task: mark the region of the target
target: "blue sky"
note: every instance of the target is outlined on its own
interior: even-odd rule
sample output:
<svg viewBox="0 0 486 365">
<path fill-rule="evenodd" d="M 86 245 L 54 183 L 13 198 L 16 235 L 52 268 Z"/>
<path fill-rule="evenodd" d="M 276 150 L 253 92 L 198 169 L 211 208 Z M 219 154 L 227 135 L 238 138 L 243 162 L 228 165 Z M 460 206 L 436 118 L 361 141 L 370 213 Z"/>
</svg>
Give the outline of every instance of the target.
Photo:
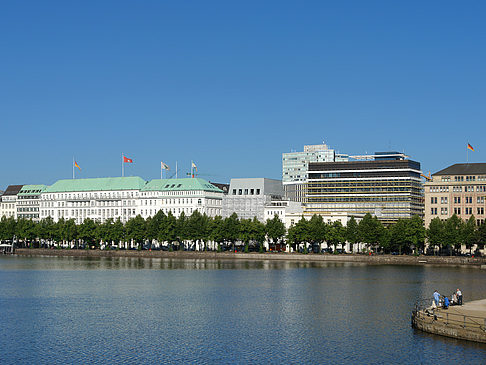
<svg viewBox="0 0 486 365">
<path fill-rule="evenodd" d="M 486 162 L 486 73 L 486 26 L 484 22 L 486 3 L 479 1 L 460 3 L 456 1 L 335 1 L 117 1 L 4 1 L 0 3 L 0 107 L 1 143 L 0 190 L 11 184 L 41 183 L 50 184 L 58 179 L 71 177 L 73 154 L 82 168 L 77 177 L 119 176 L 122 151 L 135 162 L 126 168 L 126 175 L 138 175 L 146 179 L 160 177 L 160 161 L 166 162 L 174 170 L 176 160 L 183 175 L 190 170 L 190 161 L 195 160 L 202 178 L 226 183 L 232 177 L 281 177 L 281 153 L 324 141 L 342 153 L 361 154 L 390 149 L 404 152 L 421 163 L 424 172 L 435 172 L 451 164 L 465 161 L 468 141 L 477 151 L 469 153 L 469 162 Z"/>
</svg>

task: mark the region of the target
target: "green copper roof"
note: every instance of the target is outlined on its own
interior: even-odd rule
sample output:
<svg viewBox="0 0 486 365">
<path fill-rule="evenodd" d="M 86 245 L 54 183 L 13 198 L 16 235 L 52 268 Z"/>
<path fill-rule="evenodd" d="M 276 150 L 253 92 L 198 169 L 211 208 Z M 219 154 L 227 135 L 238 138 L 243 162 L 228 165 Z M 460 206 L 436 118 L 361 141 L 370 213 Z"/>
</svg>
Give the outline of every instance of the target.
<svg viewBox="0 0 486 365">
<path fill-rule="evenodd" d="M 140 190 L 144 187 L 146 183 L 142 178 L 135 176 L 131 177 L 121 177 L 101 178 L 79 179 L 73 179 L 59 180 L 55 183 L 46 189 L 45 193 L 66 192 L 95 191 L 122 190 Z"/>
<path fill-rule="evenodd" d="M 23 185 L 23 186 L 19 192 L 18 195 L 37 195 L 43 192 L 44 192 L 47 187 L 46 185 Z"/>
<path fill-rule="evenodd" d="M 199 178 L 182 178 L 180 179 L 156 179 L 152 180 L 146 184 L 142 191 L 176 191 L 201 190 L 210 192 L 214 192 L 223 193 L 220 189 L 203 179 Z"/>
</svg>

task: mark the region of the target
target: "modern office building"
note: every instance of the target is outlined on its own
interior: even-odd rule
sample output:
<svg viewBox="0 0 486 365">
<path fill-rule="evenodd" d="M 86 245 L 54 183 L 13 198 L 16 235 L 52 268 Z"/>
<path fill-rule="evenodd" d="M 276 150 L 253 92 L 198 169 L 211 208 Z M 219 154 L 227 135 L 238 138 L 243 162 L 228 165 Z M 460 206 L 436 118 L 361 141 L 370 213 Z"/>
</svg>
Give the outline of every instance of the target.
<svg viewBox="0 0 486 365">
<path fill-rule="evenodd" d="M 473 214 L 478 224 L 483 224 L 486 218 L 485 212 L 486 208 L 485 202 L 486 198 L 486 163 L 462 163 L 452 165 L 431 175 L 431 180 L 425 183 L 425 223 L 428 228 L 431 220 L 437 217 L 444 220 L 455 214 L 464 220 L 469 219 Z"/>
<path fill-rule="evenodd" d="M 284 188 L 286 198 L 294 201 L 305 202 L 306 193 L 305 189 L 308 178 L 308 165 L 312 162 L 324 162 L 347 161 L 349 157 L 347 155 L 338 153 L 333 149 L 331 149 L 324 143 L 320 145 L 306 145 L 303 152 L 290 152 L 282 154 L 282 181 Z"/>
<path fill-rule="evenodd" d="M 30 219 L 34 221 L 40 221 L 40 199 L 41 193 L 48 187 L 45 185 L 23 185 L 17 196 L 17 204 L 16 208 L 17 212 L 17 218 L 20 219 L 24 218 L 26 219 Z"/>
<path fill-rule="evenodd" d="M 392 152 L 378 152 L 373 155 L 357 156 L 351 156 L 356 160 L 339 162 L 310 162 L 305 213 L 310 214 L 330 215 L 335 214 L 347 214 L 361 216 L 367 213 L 371 213 L 385 223 L 392 223 L 401 218 L 410 218 L 416 214 L 423 217 L 424 202 L 421 178 L 420 163 L 409 159 L 404 153 Z"/>
<path fill-rule="evenodd" d="M 17 220 L 17 196 L 21 189 L 22 189 L 23 185 L 9 185 L 2 195 L 1 197 L 0 212 L 0 217 L 4 217 L 8 218 L 12 217 Z"/>
<path fill-rule="evenodd" d="M 200 178 L 168 179 L 156 179 L 148 182 L 139 177 L 115 177 L 111 178 L 75 179 L 60 180 L 48 187 L 41 193 L 40 206 L 40 218 L 52 217 L 56 221 L 62 218 L 67 219 L 73 219 L 79 224 L 88 218 L 99 222 L 103 222 L 110 218 L 115 220 L 119 218 L 125 222 L 139 214 L 144 218 L 154 216 L 160 209 L 166 214 L 171 213 L 177 217 L 181 214 L 190 215 L 196 210 L 203 214 L 211 216 L 221 215 L 223 192 L 215 186 Z"/>
<path fill-rule="evenodd" d="M 269 179 L 265 178 L 237 178 L 231 180 L 228 194 L 223 197 L 223 217 L 228 217 L 235 212 L 240 219 L 252 219 L 254 217 L 263 222 L 265 221 L 265 206 L 269 204 L 272 200 L 282 199 L 284 195 L 282 184 L 280 180 Z"/>
</svg>

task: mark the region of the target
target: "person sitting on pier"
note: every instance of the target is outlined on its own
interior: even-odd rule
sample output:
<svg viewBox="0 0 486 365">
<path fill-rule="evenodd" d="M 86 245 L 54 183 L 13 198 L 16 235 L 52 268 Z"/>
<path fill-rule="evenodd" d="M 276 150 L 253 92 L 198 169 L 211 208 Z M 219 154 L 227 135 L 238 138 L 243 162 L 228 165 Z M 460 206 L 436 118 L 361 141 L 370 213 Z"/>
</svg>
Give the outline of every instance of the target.
<svg viewBox="0 0 486 365">
<path fill-rule="evenodd" d="M 446 309 L 448 309 L 450 303 L 448 297 L 446 296 L 444 296 L 443 308 Z"/>
<path fill-rule="evenodd" d="M 457 296 L 455 292 L 453 292 L 451 296 L 451 301 L 450 305 L 453 306 L 453 305 L 457 305 Z"/>
</svg>

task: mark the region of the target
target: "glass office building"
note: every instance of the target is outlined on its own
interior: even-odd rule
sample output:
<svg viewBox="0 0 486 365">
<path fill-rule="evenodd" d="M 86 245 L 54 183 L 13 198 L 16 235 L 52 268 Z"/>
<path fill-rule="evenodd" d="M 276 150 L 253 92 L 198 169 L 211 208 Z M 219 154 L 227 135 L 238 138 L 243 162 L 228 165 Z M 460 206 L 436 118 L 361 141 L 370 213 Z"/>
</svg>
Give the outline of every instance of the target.
<svg viewBox="0 0 486 365">
<path fill-rule="evenodd" d="M 406 155 L 396 152 L 378 152 L 373 155 L 359 156 L 351 156 L 356 161 L 336 162 L 309 162 L 305 213 L 327 214 L 345 212 L 349 214 L 363 215 L 370 212 L 384 223 L 392 223 L 401 218 L 410 218 L 416 214 L 423 217 L 424 205 L 423 188 L 421 178 L 420 163 L 408 159 Z"/>
</svg>

